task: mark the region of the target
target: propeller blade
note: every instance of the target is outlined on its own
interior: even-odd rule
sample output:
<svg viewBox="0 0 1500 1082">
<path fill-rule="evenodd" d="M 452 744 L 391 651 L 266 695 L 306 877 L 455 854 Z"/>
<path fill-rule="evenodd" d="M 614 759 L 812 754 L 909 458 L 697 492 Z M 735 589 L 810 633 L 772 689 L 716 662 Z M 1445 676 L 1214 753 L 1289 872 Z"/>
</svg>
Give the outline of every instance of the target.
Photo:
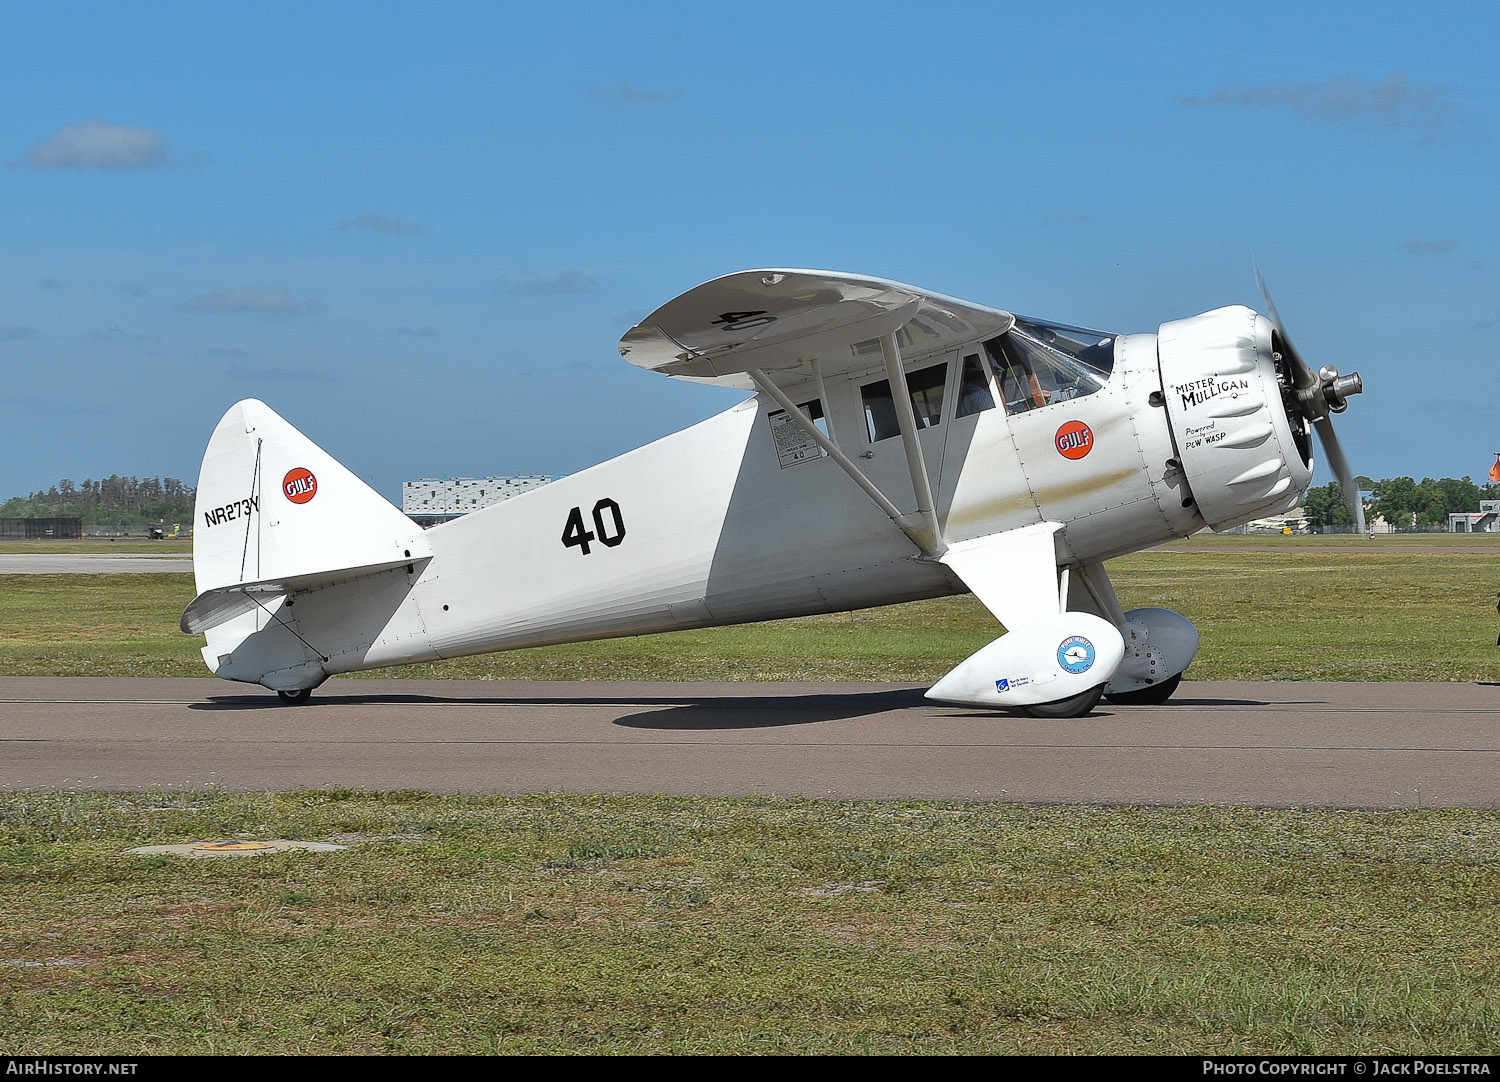
<svg viewBox="0 0 1500 1082">
<path fill-rule="evenodd" d="M 1257 262 L 1252 258 L 1252 264 L 1259 289 L 1280 341 L 1283 356 L 1289 363 L 1298 410 L 1306 421 L 1311 421 L 1346 502 L 1354 516 L 1360 535 L 1366 534 L 1366 525 L 1360 497 L 1330 418 L 1330 412 L 1343 412 L 1348 396 L 1362 392 L 1362 382 L 1357 372 L 1343 377 L 1331 366 L 1315 372 L 1303 361 L 1294 348 L 1277 311 Z"/>
<path fill-rule="evenodd" d="M 1326 416 L 1315 422 L 1314 426 L 1330 466 L 1334 472 L 1344 498 L 1355 518 L 1359 535 L 1365 535 L 1366 525 L 1361 500 L 1330 419 Z"/>
<path fill-rule="evenodd" d="M 1288 359 L 1291 363 L 1295 376 L 1294 386 L 1299 391 L 1307 390 L 1318 385 L 1319 377 L 1302 359 L 1293 346 L 1269 292 L 1268 287 L 1257 264 L 1253 259 L 1252 263 L 1257 284 L 1267 308 L 1267 312 L 1276 328 Z"/>
</svg>

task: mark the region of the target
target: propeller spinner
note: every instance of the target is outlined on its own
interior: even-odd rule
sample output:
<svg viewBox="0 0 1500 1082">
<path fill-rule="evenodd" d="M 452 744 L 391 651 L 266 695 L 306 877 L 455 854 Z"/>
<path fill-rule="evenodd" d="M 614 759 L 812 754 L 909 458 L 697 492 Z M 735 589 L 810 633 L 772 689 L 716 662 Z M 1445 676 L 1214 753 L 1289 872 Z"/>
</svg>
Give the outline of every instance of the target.
<svg viewBox="0 0 1500 1082">
<path fill-rule="evenodd" d="M 1360 535 L 1367 532 L 1362 503 L 1329 415 L 1343 412 L 1347 407 L 1349 396 L 1363 392 L 1362 379 L 1356 371 L 1343 376 L 1334 366 L 1325 366 L 1315 372 L 1305 363 L 1292 345 L 1260 270 L 1256 265 L 1255 276 L 1269 316 L 1274 326 L 1273 349 L 1289 366 L 1291 396 L 1301 416 L 1313 426 L 1346 501 L 1355 518 Z"/>
</svg>

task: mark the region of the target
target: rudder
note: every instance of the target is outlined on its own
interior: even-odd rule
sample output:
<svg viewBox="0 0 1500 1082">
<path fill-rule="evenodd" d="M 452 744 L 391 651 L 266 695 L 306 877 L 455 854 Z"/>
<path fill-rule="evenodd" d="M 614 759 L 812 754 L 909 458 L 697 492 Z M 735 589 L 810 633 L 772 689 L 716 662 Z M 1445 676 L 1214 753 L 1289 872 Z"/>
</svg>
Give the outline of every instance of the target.
<svg viewBox="0 0 1500 1082">
<path fill-rule="evenodd" d="M 204 455 L 196 497 L 193 558 L 198 595 L 182 614 L 182 631 L 208 635 L 204 658 L 211 670 L 230 679 L 246 679 L 279 688 L 315 686 L 326 674 L 326 657 L 306 646 L 283 604 L 299 593 L 414 566 L 432 557 L 431 546 L 422 529 L 321 448 L 259 400 L 247 399 L 232 405 L 216 427 Z M 240 645 L 274 622 L 282 627 L 275 649 L 260 635 L 252 657 L 231 661 Z"/>
<path fill-rule="evenodd" d="M 250 398 L 234 404 L 220 420 L 205 451 L 196 496 L 193 558 L 197 589 L 201 593 L 237 584 L 277 581 L 427 557 L 432 555 L 424 531 L 355 475 L 262 402 Z"/>
</svg>

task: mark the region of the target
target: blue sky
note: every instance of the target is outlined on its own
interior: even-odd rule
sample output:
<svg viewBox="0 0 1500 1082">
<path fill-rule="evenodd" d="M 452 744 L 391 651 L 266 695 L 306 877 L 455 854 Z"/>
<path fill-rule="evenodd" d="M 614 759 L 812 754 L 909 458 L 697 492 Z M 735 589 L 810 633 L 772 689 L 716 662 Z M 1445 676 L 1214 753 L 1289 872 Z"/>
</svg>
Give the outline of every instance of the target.
<svg viewBox="0 0 1500 1082">
<path fill-rule="evenodd" d="M 1491 4 L 1079 4 L 697 3 L 274 3 L 6 4 L 0 23 L 0 498 L 108 473 L 196 477 L 203 446 L 221 412 L 240 397 L 260 397 L 395 501 L 403 478 L 574 471 L 717 412 L 741 396 L 639 372 L 616 356 L 617 338 L 657 304 L 719 273 L 759 266 L 821 267 L 877 275 L 1035 316 L 1127 333 L 1232 302 L 1261 307 L 1250 266 L 1258 258 L 1299 349 L 1311 364 L 1360 370 L 1367 385 L 1337 426 L 1357 474 L 1483 477 L 1500 445 L 1493 423 L 1500 377 L 1492 345 L 1499 333 L 1500 9 Z"/>
</svg>

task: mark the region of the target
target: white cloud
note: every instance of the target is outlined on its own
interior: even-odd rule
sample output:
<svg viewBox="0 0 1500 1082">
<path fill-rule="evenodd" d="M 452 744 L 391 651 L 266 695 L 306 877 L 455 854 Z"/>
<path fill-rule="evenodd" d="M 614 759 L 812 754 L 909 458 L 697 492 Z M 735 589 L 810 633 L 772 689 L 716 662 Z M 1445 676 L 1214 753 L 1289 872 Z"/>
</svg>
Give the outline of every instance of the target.
<svg viewBox="0 0 1500 1082">
<path fill-rule="evenodd" d="M 110 344 L 140 345 L 157 343 L 161 341 L 160 336 L 144 332 L 138 332 L 126 331 L 116 325 L 108 330 L 92 330 L 86 333 L 86 337 L 93 341 Z"/>
<path fill-rule="evenodd" d="M 1040 223 L 1043 228 L 1051 229 L 1060 227 L 1082 225 L 1092 222 L 1092 214 L 1085 213 L 1068 215 L 1052 215 L 1044 217 Z"/>
<path fill-rule="evenodd" d="M 252 366 L 236 364 L 226 369 L 224 375 L 230 379 L 247 380 L 259 383 L 334 383 L 336 378 L 331 372 L 304 367 L 294 369 L 277 366 Z"/>
<path fill-rule="evenodd" d="M 117 411 L 114 403 L 83 402 L 73 397 L 66 398 L 0 393 L 0 403 L 15 405 L 36 416 L 87 416 L 112 414 Z"/>
<path fill-rule="evenodd" d="M 98 118 L 90 118 L 64 126 L 49 138 L 38 142 L 17 165 L 40 169 L 98 169 L 119 171 L 202 164 L 207 156 L 196 155 L 186 159 L 177 159 L 169 152 L 165 137 L 158 131 L 147 128 L 112 124 Z"/>
<path fill-rule="evenodd" d="M 426 232 L 430 226 L 376 214 L 366 214 L 339 222 L 338 229 L 363 228 L 389 235 L 406 235 Z"/>
<path fill-rule="evenodd" d="M 637 87 L 627 79 L 623 79 L 619 82 L 608 86 L 596 86 L 589 93 L 594 100 L 627 104 L 660 104 L 683 97 L 684 91 L 680 89 L 670 90 L 647 89 Z"/>
<path fill-rule="evenodd" d="M 1257 109 L 1286 108 L 1305 119 L 1338 122 L 1369 120 L 1382 127 L 1422 130 L 1432 135 L 1443 126 L 1454 106 L 1445 87 L 1415 85 L 1404 72 L 1398 71 L 1373 84 L 1355 76 L 1342 76 L 1323 82 L 1283 80 L 1260 86 L 1223 87 L 1204 97 L 1178 97 L 1178 103 L 1197 106 L 1226 106 Z"/>
<path fill-rule="evenodd" d="M 244 288 L 219 289 L 192 297 L 177 305 L 178 310 L 191 313 L 210 314 L 244 313 L 289 316 L 322 313 L 327 307 L 323 301 L 313 298 L 298 300 L 289 291 L 279 288 Z"/>
<path fill-rule="evenodd" d="M 567 270 L 546 278 L 530 273 L 524 281 L 514 282 L 502 278 L 499 283 L 500 287 L 512 295 L 531 297 L 543 296 L 592 294 L 599 291 L 599 281 L 597 276 L 576 270 Z"/>
</svg>

